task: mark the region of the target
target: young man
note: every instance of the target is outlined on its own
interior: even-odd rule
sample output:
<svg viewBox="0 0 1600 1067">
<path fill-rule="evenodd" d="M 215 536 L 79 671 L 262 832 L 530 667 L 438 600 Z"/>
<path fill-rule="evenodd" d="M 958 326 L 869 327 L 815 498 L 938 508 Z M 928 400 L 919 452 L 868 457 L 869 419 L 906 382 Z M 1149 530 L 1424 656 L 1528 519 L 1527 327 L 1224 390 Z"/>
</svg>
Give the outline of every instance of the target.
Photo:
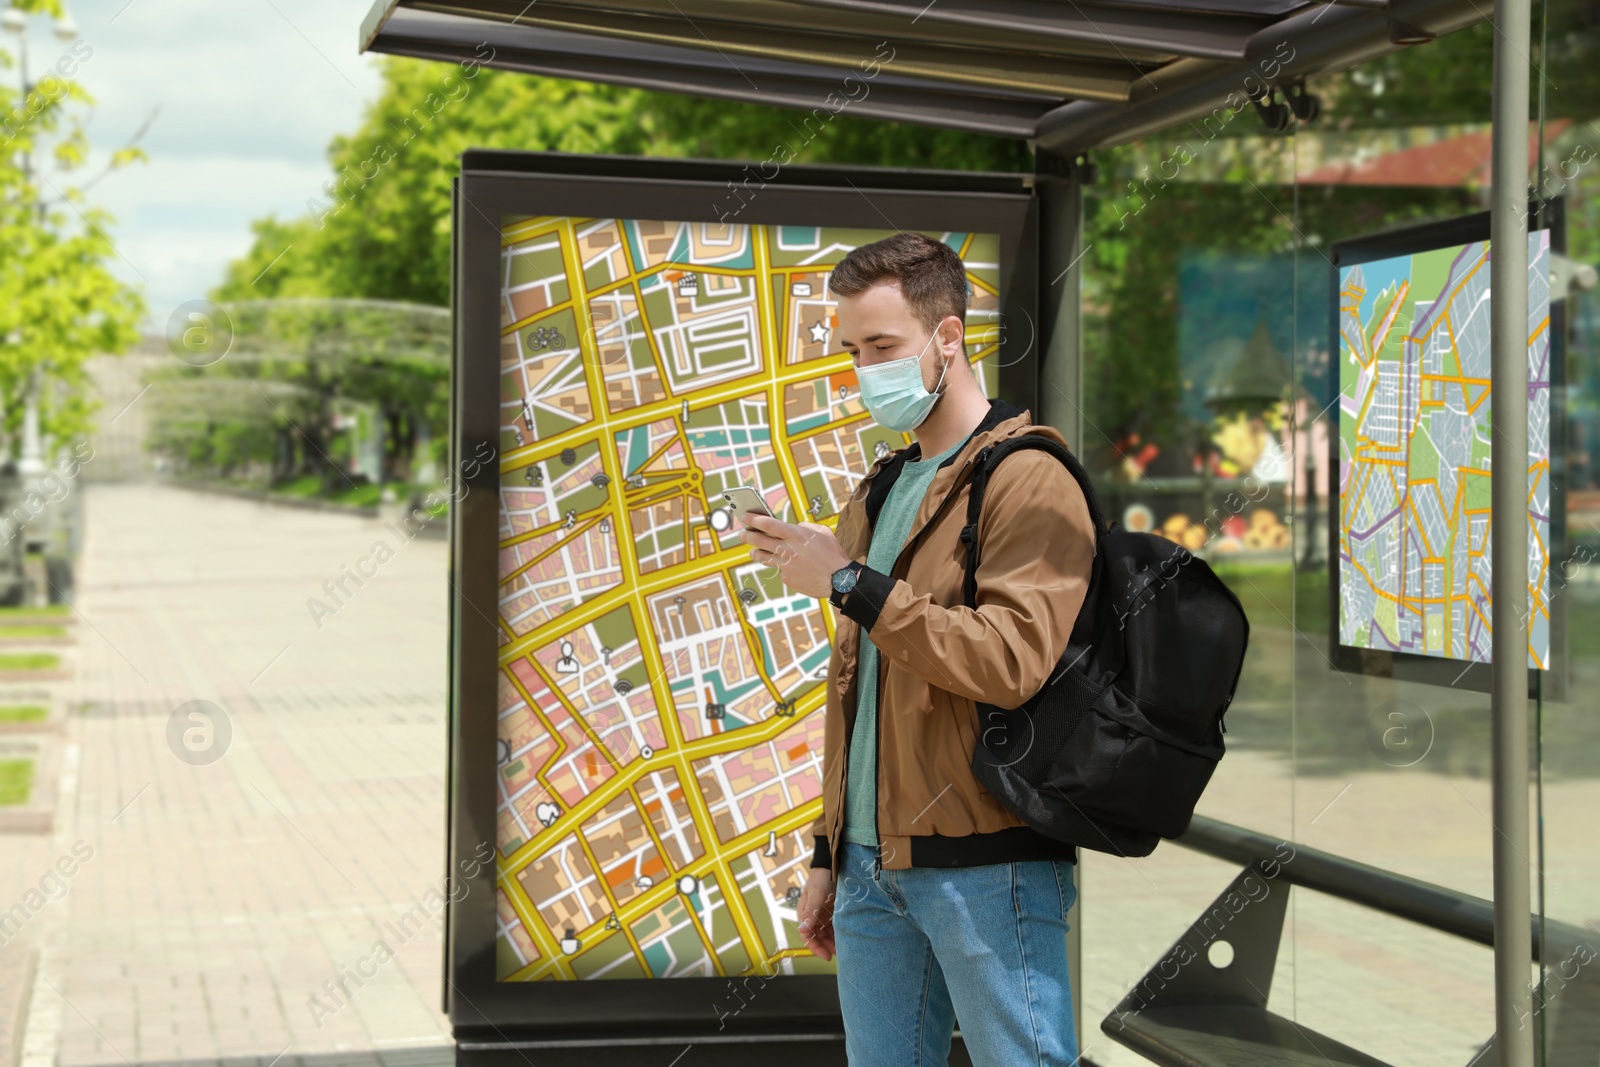
<svg viewBox="0 0 1600 1067">
<path fill-rule="evenodd" d="M 836 955 L 848 1057 L 853 1067 L 945 1063 L 956 1020 L 977 1067 L 1069 1067 L 1077 1060 L 1065 942 L 1066 914 L 1075 899 L 1074 849 L 1035 832 L 980 786 L 970 768 L 980 730 L 976 702 L 1016 708 L 1044 686 L 1064 649 L 1087 590 L 1095 541 L 1083 493 L 1063 464 L 1033 449 L 1008 456 L 988 482 L 979 526 L 976 610 L 964 605 L 966 481 L 983 446 L 1029 432 L 1066 442 L 1054 428 L 1033 424 L 1027 409 L 985 397 L 965 353 L 964 328 L 968 292 L 963 263 L 949 246 L 912 232 L 853 250 L 833 271 L 828 284 L 838 300 L 837 341 L 852 356 L 864 405 L 877 424 L 916 436 L 916 442 L 877 459 L 841 510 L 835 528 L 752 516 L 743 536 L 755 560 L 777 567 L 789 587 L 832 602 L 838 612 L 825 717 L 824 797 L 811 873 L 797 907 L 807 946 L 823 960 Z"/>
</svg>

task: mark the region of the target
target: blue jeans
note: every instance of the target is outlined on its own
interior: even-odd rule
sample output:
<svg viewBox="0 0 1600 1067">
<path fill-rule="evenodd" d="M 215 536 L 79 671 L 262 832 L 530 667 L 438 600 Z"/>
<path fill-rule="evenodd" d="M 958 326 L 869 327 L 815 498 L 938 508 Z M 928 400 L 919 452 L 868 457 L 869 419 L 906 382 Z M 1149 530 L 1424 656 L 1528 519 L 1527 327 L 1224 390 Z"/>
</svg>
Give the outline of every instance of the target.
<svg viewBox="0 0 1600 1067">
<path fill-rule="evenodd" d="M 875 849 L 846 840 L 836 877 L 833 928 L 848 1061 L 851 1067 L 945 1067 L 957 1018 L 974 1067 L 1072 1067 L 1078 1059 L 1065 938 L 1067 912 L 1077 898 L 1071 862 L 1038 860 L 958 868 L 916 868 L 874 871 Z"/>
</svg>

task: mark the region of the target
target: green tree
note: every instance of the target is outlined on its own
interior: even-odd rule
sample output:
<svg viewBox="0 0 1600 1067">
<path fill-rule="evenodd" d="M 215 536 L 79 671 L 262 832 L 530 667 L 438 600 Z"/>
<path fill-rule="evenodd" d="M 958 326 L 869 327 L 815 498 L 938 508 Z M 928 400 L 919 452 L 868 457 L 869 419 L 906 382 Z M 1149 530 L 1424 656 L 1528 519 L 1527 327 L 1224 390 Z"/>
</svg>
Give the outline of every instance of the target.
<svg viewBox="0 0 1600 1067">
<path fill-rule="evenodd" d="M 320 189 L 308 190 L 305 212 L 255 220 L 253 247 L 230 267 L 211 297 L 234 309 L 239 341 L 227 360 L 199 372 L 173 368 L 169 423 L 157 447 L 192 471 L 226 477 L 249 466 L 271 468 L 276 481 L 316 473 L 330 493 L 342 488 L 344 476 L 333 464 L 332 400 L 339 396 L 376 405 L 384 427 L 384 480 L 409 480 L 414 453 L 425 430 L 438 447 L 446 427 L 447 370 L 436 345 L 374 347 L 384 327 L 381 308 L 357 317 L 347 309 L 310 311 L 292 302 L 318 298 L 377 299 L 443 307 L 448 299 L 451 184 L 462 152 L 472 148 L 535 149 L 585 153 L 765 160 L 779 140 L 792 145 L 797 162 L 1013 169 L 1029 165 L 1023 143 L 918 127 L 875 123 L 841 114 L 804 142 L 792 126 L 799 112 L 404 59 L 385 60 L 382 89 L 355 132 L 334 138 L 327 153 L 333 177 Z M 233 397 L 250 398 L 238 388 L 264 388 L 269 380 L 285 387 L 274 410 L 264 403 L 228 404 L 225 416 L 183 399 L 197 377 L 234 380 Z M 397 310 L 388 321 L 396 332 L 416 313 Z M 261 433 L 261 418 L 277 419 L 278 435 Z M 283 301 L 281 314 L 260 301 Z"/>
<path fill-rule="evenodd" d="M 903 123 L 891 123 L 855 117 L 845 110 L 808 138 L 801 124 L 808 113 L 796 110 L 661 93 L 640 94 L 642 103 L 663 139 L 659 144 L 677 155 L 708 158 L 765 160 L 779 143 L 793 150 L 796 162 L 893 167 L 1002 171 L 1030 171 L 1033 157 L 1025 141 Z"/>
<path fill-rule="evenodd" d="M 338 408 L 352 404 L 376 416 L 382 425 L 381 482 L 416 481 L 413 463 L 426 435 L 437 453 L 445 441 L 450 319 L 443 309 L 411 303 L 340 298 L 288 297 L 230 302 L 226 306 L 237 335 L 225 359 L 208 367 L 169 366 L 156 377 L 158 387 L 148 402 L 161 429 L 151 444 L 186 474 L 273 484 L 313 476 L 329 494 L 358 488 L 358 482 L 343 467 L 358 442 L 335 429 Z"/>
<path fill-rule="evenodd" d="M 306 211 L 291 218 L 257 220 L 253 249 L 231 267 L 217 299 L 311 295 L 386 298 L 442 305 L 448 300 L 450 191 L 461 151 L 474 147 L 752 160 L 767 160 L 780 143 L 794 152 L 795 162 L 1012 171 L 1031 169 L 1032 154 L 1024 141 L 862 119 L 845 110 L 810 139 L 800 132 L 801 111 L 491 71 L 394 58 L 385 62 L 383 88 L 357 131 L 330 144 L 331 185 L 312 194 Z M 1265 136 L 1248 105 L 1211 150 L 1230 162 L 1220 179 L 1199 183 L 1188 173 L 1141 209 L 1136 224 L 1123 225 L 1128 181 L 1141 181 L 1170 148 L 1168 137 L 1093 152 L 1102 176 L 1090 190 L 1084 243 L 1093 245 L 1085 299 L 1087 400 L 1096 424 L 1113 440 L 1161 441 L 1170 452 L 1190 431 L 1177 416 L 1182 385 L 1178 371 L 1176 267 L 1181 247 L 1202 247 L 1263 255 L 1412 219 L 1471 209 L 1471 196 L 1459 190 L 1300 189 L 1295 226 L 1286 224 L 1292 196 L 1276 182 L 1284 142 Z M 1488 23 L 1314 81 L 1324 108 L 1316 132 L 1435 122 L 1486 122 L 1494 29 Z M 1574 4 L 1552 14 L 1551 63 L 1563 63 L 1575 89 L 1588 78 L 1569 61 L 1590 37 Z M 368 380 L 369 389 L 402 388 L 388 370 Z M 1117 452 L 1094 434 L 1110 462 Z"/>
<path fill-rule="evenodd" d="M 1031 166 L 1023 142 L 901 124 L 882 124 L 841 114 L 805 144 L 791 125 L 801 113 L 790 110 L 391 57 L 384 62 L 382 91 L 352 135 L 335 137 L 327 153 L 334 178 L 321 190 L 308 190 L 307 210 L 288 219 L 268 218 L 255 222 L 253 248 L 233 264 L 212 297 L 220 301 L 279 296 L 371 297 L 443 305 L 448 301 L 450 190 L 463 151 L 476 148 L 763 160 L 781 140 L 793 146 L 798 162 L 1015 170 Z"/>
<path fill-rule="evenodd" d="M 108 267 L 117 250 L 107 231 L 111 217 L 87 203 L 84 188 L 108 172 L 144 157 L 135 145 L 116 150 L 99 176 L 80 181 L 90 151 L 80 106 L 94 101 L 70 76 L 93 49 L 82 41 L 74 43 L 50 70 L 25 85 L 0 85 L 0 399 L 5 450 L 15 454 L 28 393 L 37 389 L 42 430 L 47 438 L 61 443 L 86 431 L 92 407 L 85 384 L 85 360 L 96 354 L 122 352 L 138 339 L 137 325 L 144 307 L 141 295 L 118 280 Z M 32 0 L 14 5 L 26 13 L 60 15 L 58 0 Z M 0 68 L 15 72 L 20 56 L 0 50 Z"/>
</svg>

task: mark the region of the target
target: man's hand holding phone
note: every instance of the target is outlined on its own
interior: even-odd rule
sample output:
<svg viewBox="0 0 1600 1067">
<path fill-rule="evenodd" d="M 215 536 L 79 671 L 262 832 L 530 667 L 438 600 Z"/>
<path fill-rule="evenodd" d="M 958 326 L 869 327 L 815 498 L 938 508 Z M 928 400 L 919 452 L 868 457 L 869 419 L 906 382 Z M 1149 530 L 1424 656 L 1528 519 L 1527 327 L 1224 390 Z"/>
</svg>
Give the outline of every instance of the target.
<svg viewBox="0 0 1600 1067">
<path fill-rule="evenodd" d="M 739 511 L 738 515 L 744 527 L 740 538 L 752 547 L 751 557 L 754 561 L 778 568 L 786 586 L 810 596 L 825 600 L 832 590 L 832 574 L 851 562 L 829 527 L 814 523 L 791 524 L 753 511 Z"/>
</svg>

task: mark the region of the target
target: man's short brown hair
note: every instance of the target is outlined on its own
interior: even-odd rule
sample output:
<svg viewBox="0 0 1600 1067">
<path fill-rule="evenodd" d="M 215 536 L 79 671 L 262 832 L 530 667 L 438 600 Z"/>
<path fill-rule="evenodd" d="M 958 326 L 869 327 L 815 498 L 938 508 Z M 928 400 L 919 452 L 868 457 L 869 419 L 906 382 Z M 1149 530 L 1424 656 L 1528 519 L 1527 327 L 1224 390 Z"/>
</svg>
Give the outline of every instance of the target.
<svg viewBox="0 0 1600 1067">
<path fill-rule="evenodd" d="M 877 284 L 891 280 L 898 281 L 905 299 L 918 321 L 932 331 L 945 316 L 954 315 L 964 320 L 968 304 L 968 286 L 963 260 L 949 245 L 916 232 L 902 232 L 850 251 L 832 270 L 828 284 L 833 293 L 843 296 L 856 296 Z"/>
</svg>

